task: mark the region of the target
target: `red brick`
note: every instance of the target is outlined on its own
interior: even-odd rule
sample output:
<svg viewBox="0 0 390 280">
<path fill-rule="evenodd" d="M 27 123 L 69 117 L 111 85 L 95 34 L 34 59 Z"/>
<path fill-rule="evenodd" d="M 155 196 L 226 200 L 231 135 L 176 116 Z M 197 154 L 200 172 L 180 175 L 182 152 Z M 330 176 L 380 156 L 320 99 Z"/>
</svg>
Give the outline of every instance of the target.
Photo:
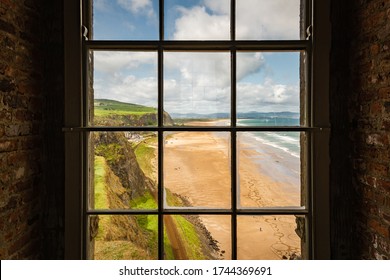
<svg viewBox="0 0 390 280">
<path fill-rule="evenodd" d="M 18 142 L 14 140 L 2 140 L 4 141 L 0 141 L 0 153 L 3 152 L 7 152 L 16 150 L 18 145 Z"/>
<path fill-rule="evenodd" d="M 368 221 L 368 225 L 370 229 L 384 237 L 387 238 L 389 237 L 389 233 L 388 226 L 386 226 L 377 221 L 377 220 L 372 219 Z"/>
<path fill-rule="evenodd" d="M 383 103 L 379 101 L 375 102 L 373 102 L 370 106 L 370 112 L 372 115 L 376 115 L 377 116 L 381 114 L 382 112 L 383 107 Z"/>
<path fill-rule="evenodd" d="M 377 180 L 377 186 L 382 189 L 389 194 L 390 194 L 390 179 L 386 179 L 388 180 Z M 388 175 L 387 177 L 389 177 Z"/>
<path fill-rule="evenodd" d="M 387 147 L 389 144 L 388 135 L 386 134 L 371 134 L 367 136 L 366 141 L 367 144 L 382 147 Z"/>
<path fill-rule="evenodd" d="M 389 172 L 389 167 L 387 162 L 387 165 L 379 163 L 370 163 L 369 167 L 369 171 L 367 172 L 373 172 L 371 173 L 375 176 L 384 177 L 388 176 Z"/>
<path fill-rule="evenodd" d="M 30 234 L 30 232 L 25 232 L 22 236 L 17 239 L 9 248 L 9 250 L 11 253 L 19 251 L 21 249 L 26 246 L 29 242 L 29 241 L 32 237 Z"/>
<path fill-rule="evenodd" d="M 370 48 L 371 55 L 377 55 L 379 53 L 380 49 L 379 45 L 377 44 L 373 44 Z"/>
</svg>

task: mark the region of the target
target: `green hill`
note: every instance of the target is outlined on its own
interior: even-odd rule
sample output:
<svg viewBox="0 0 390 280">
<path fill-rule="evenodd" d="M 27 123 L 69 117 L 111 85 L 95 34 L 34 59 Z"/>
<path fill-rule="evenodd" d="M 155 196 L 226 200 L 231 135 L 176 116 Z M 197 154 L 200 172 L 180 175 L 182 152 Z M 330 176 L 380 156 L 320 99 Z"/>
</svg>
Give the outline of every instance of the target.
<svg viewBox="0 0 390 280">
<path fill-rule="evenodd" d="M 112 115 L 140 115 L 152 113 L 157 113 L 157 108 L 148 107 L 136 104 L 122 102 L 113 100 L 105 99 L 94 99 L 94 115 L 100 117 Z"/>
<path fill-rule="evenodd" d="M 156 108 L 144 106 L 143 105 L 128 103 L 113 100 L 105 99 L 94 99 L 94 105 L 93 124 L 99 126 L 156 126 L 157 124 L 158 112 Z M 173 125 L 173 121 L 168 113 L 164 112 L 163 116 L 165 125 Z"/>
</svg>

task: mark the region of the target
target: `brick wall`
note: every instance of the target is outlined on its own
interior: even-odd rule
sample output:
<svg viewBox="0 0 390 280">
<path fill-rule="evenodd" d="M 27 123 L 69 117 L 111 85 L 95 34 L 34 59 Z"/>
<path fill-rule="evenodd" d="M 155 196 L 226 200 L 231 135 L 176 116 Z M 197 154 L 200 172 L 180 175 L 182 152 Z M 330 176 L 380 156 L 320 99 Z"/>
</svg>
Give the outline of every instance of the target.
<svg viewBox="0 0 390 280">
<path fill-rule="evenodd" d="M 39 1 L 24 1 L 2 0 L 0 4 L 0 125 L 0 228 L 0 259 L 39 258 L 41 234 L 41 219 L 40 215 L 42 202 L 40 195 L 43 190 L 43 184 L 44 178 L 42 174 L 43 152 L 42 148 L 43 138 L 43 89 L 42 82 L 43 68 L 41 63 L 43 55 L 40 49 L 40 27 L 39 23 L 40 15 Z"/>
<path fill-rule="evenodd" d="M 390 137 L 390 1 L 378 0 L 332 1 L 332 20 L 333 30 L 331 83 L 332 125 L 332 179 L 332 248 L 333 258 L 374 259 L 390 259 L 390 150 L 389 145 Z"/>
<path fill-rule="evenodd" d="M 63 0 L 1 0 L 0 5 L 0 259 L 54 259 L 63 258 L 63 185 L 63 151 L 63 136 L 61 130 L 63 122 L 63 9 Z"/>
<path fill-rule="evenodd" d="M 352 152 L 353 166 L 353 185 L 357 194 L 357 228 L 359 249 L 358 253 L 361 258 L 374 259 L 390 259 L 390 125 L 390 1 L 379 0 L 363 1 L 353 1 L 352 14 L 356 16 L 351 26 L 351 54 L 350 58 L 351 82 L 350 117 L 353 130 L 350 136 L 355 146 Z"/>
<path fill-rule="evenodd" d="M 61 130 L 63 123 L 63 19 L 62 0 L 0 0 L 0 7 L 0 259 L 17 258 L 37 258 L 54 259 L 63 257 L 63 180 L 63 136 Z M 332 258 L 373 259 L 390 258 L 390 173 L 389 131 L 390 122 L 390 2 L 382 0 L 332 0 L 331 106 L 331 122 L 332 126 L 331 149 Z"/>
</svg>

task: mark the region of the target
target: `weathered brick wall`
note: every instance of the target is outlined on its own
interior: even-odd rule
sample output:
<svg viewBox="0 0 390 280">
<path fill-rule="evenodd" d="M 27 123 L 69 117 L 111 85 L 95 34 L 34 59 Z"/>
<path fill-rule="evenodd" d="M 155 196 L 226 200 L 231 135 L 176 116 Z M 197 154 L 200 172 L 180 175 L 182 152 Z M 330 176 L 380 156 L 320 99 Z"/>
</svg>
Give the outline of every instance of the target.
<svg viewBox="0 0 390 280">
<path fill-rule="evenodd" d="M 359 247 L 358 256 L 367 259 L 390 259 L 390 125 L 390 1 L 378 0 L 364 1 L 354 1 L 351 12 L 354 16 L 354 20 L 351 24 L 351 54 L 350 58 L 351 80 L 350 118 L 353 129 L 351 136 L 354 146 L 352 155 L 353 163 L 353 185 L 358 195 L 357 206 L 357 231 L 359 235 L 357 240 Z"/>
<path fill-rule="evenodd" d="M 32 259 L 40 257 L 41 237 L 41 211 L 42 201 L 40 196 L 43 191 L 44 178 L 42 173 L 43 155 L 43 106 L 44 102 L 42 82 L 43 74 L 42 61 L 43 55 L 40 49 L 40 8 L 39 1 L 29 1 L 1 0 L 0 5 L 0 167 L 0 259 Z"/>
<path fill-rule="evenodd" d="M 332 122 L 332 173 L 332 239 L 333 258 L 378 259 L 390 259 L 390 131 L 390 1 L 378 0 L 362 0 L 338 1 L 334 0 L 332 13 L 333 29 L 331 86 Z"/>
<path fill-rule="evenodd" d="M 61 130 L 63 123 L 64 86 L 63 81 L 63 0 L 1 0 L 0 5 L 0 259 L 63 259 L 64 244 L 63 239 L 64 195 L 63 158 L 64 152 L 63 135 Z"/>
</svg>

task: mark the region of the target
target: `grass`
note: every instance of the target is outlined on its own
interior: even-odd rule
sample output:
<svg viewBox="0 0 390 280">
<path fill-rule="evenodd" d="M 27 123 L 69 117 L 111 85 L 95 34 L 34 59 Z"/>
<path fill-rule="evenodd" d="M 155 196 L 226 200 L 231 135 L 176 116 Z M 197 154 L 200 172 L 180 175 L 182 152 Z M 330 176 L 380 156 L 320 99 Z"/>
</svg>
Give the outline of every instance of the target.
<svg viewBox="0 0 390 280">
<path fill-rule="evenodd" d="M 166 195 L 166 199 L 167 205 L 169 205 L 171 207 L 181 207 L 186 206 L 183 203 L 183 202 L 179 197 L 174 195 L 169 189 L 165 188 Z"/>
<path fill-rule="evenodd" d="M 157 108 L 148 107 L 136 104 L 126 103 L 113 100 L 105 99 L 94 99 L 94 116 L 104 117 L 112 115 L 141 115 L 149 113 L 157 113 Z"/>
<path fill-rule="evenodd" d="M 142 142 L 141 142 L 137 145 L 136 146 L 134 151 L 137 159 L 137 161 L 141 169 L 147 177 L 151 178 L 155 180 L 157 176 L 156 171 L 153 165 L 153 162 L 156 161 L 156 156 L 155 152 L 156 148 L 150 145 L 157 141 L 156 137 L 153 138 L 155 139 L 149 139 Z"/>
<path fill-rule="evenodd" d="M 108 201 L 105 183 L 106 169 L 106 162 L 104 157 L 100 156 L 95 156 L 94 165 L 94 182 L 95 208 L 100 209 L 107 209 L 108 207 Z"/>
<path fill-rule="evenodd" d="M 133 199 L 130 204 L 130 208 L 135 209 L 157 209 L 158 207 L 156 202 L 154 198 L 151 193 L 147 191 L 143 196 Z"/>
<path fill-rule="evenodd" d="M 198 234 L 194 225 L 182 216 L 178 215 L 173 216 L 173 217 L 177 227 L 180 236 L 183 241 L 186 248 L 187 255 L 190 260 L 201 260 L 205 259 L 202 250 L 202 244 L 198 236 Z"/>
<path fill-rule="evenodd" d="M 97 146 L 95 152 L 96 154 L 100 154 L 104 156 L 105 160 L 109 162 L 110 163 L 114 163 L 121 159 L 121 157 L 125 157 L 121 154 L 122 149 L 123 149 L 121 145 L 117 143 L 112 143 L 107 145 L 101 144 Z"/>
</svg>

